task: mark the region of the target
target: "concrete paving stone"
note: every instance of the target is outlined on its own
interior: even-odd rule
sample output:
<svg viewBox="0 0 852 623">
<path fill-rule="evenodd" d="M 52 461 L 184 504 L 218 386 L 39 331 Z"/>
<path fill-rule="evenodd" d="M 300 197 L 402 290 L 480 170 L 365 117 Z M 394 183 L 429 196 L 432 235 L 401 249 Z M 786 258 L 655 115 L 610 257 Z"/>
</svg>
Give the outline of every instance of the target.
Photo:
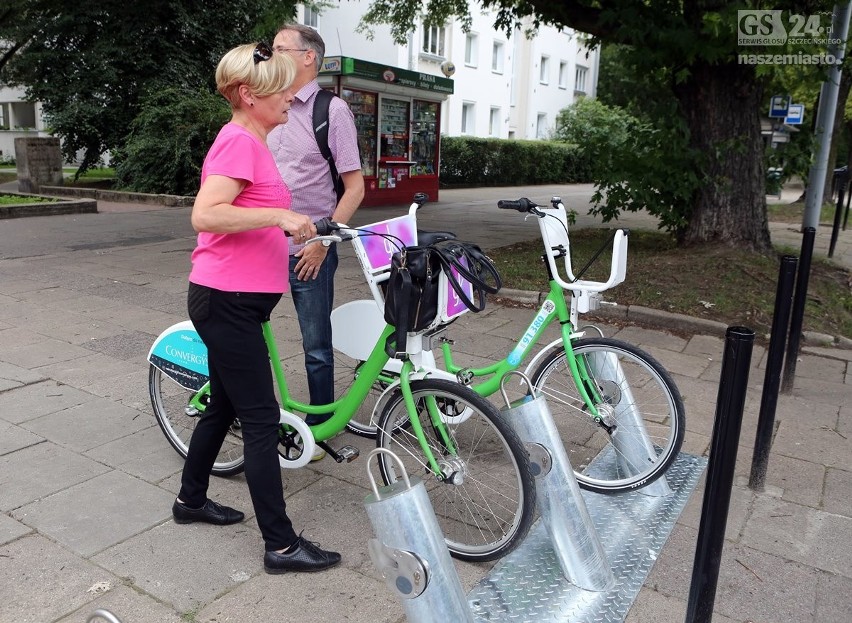
<svg viewBox="0 0 852 623">
<path fill-rule="evenodd" d="M 43 374 L 0 361 L 0 402 L 2 402 L 2 392 L 22 387 L 25 385 L 42 381 L 46 378 Z M 3 418 L 3 413 L 0 409 L 0 418 Z"/>
<path fill-rule="evenodd" d="M 848 470 L 852 453 L 852 438 L 842 432 L 837 430 L 836 425 L 822 424 L 815 417 L 814 421 L 808 420 L 804 421 L 787 419 L 781 421 L 773 444 L 772 452 L 808 461 L 813 461 L 817 460 L 825 466 Z"/>
<path fill-rule="evenodd" d="M 0 393 L 0 418 L 12 423 L 19 424 L 49 414 L 96 400 L 95 396 L 72 387 L 52 380 L 44 380 L 39 373 L 20 369 L 0 362 L 0 379 L 12 374 L 23 380 L 20 386 Z M 23 382 L 29 383 L 24 387 Z"/>
<path fill-rule="evenodd" d="M 94 395 L 113 400 L 129 408 L 153 415 L 148 388 L 148 367 L 132 366 L 136 369 L 132 372 L 118 376 L 102 378 L 98 378 L 89 384 L 82 385 L 81 389 Z"/>
<path fill-rule="evenodd" d="M 17 521 L 4 513 L 0 513 L 0 546 L 4 545 L 28 533 L 32 532 L 31 528 Z"/>
<path fill-rule="evenodd" d="M 91 340 L 84 344 L 85 348 L 122 360 L 138 357 L 146 357 L 149 350 L 157 336 L 152 334 L 136 331 L 126 331 L 113 335 Z"/>
<path fill-rule="evenodd" d="M 331 621 L 351 622 L 396 623 L 405 620 L 403 607 L 383 581 L 368 577 L 344 567 L 339 567 L 317 574 L 291 574 L 276 576 L 263 574 L 237 587 L 200 610 L 193 619 L 201 623 L 223 623 L 227 622 L 252 623 L 265 623 L 273 621 L 298 621 L 302 623 L 327 623 Z"/>
<path fill-rule="evenodd" d="M 3 291 L 4 295 L 11 296 L 24 292 L 28 292 L 43 288 L 44 284 L 36 280 L 25 278 L 5 278 L 3 281 Z"/>
<path fill-rule="evenodd" d="M 98 306 L 113 303 L 107 299 L 92 300 L 88 295 L 66 287 L 53 286 L 55 287 L 45 287 L 41 289 L 17 294 L 16 297 L 23 301 L 29 302 L 39 307 L 47 307 L 67 309 L 75 311 L 81 308 L 87 308 L 91 304 Z"/>
<path fill-rule="evenodd" d="M 762 496 L 755 501 L 751 518 L 743 533 L 742 543 L 749 547 L 797 561 L 806 565 L 852 578 L 852 547 L 847 536 L 852 530 L 852 518 L 806 507 L 767 496 Z"/>
<path fill-rule="evenodd" d="M 685 619 L 689 600 L 674 598 L 643 587 L 633 605 L 629 610 L 625 619 L 624 623 L 660 623 L 664 621 L 680 621 Z M 712 618 L 713 623 L 743 623 L 738 619 L 730 619 L 714 611 Z"/>
<path fill-rule="evenodd" d="M 652 355 L 665 370 L 670 372 L 676 370 L 679 374 L 695 378 L 700 377 L 707 368 L 711 365 L 713 360 L 706 355 L 695 355 L 661 349 L 657 349 L 654 355 Z"/>
<path fill-rule="evenodd" d="M 141 590 L 170 605 L 180 613 L 190 615 L 218 596 L 262 572 L 263 543 L 258 531 L 245 523 L 228 526 L 216 526 L 196 523 L 181 525 L 168 521 L 124 541 L 94 556 L 91 561 L 122 578 L 126 578 Z"/>
<path fill-rule="evenodd" d="M 133 359 L 118 358 L 98 353 L 93 354 L 91 350 L 84 348 L 85 356 L 44 366 L 38 369 L 52 378 L 63 383 L 77 387 L 82 388 L 97 384 L 107 379 L 114 379 L 135 373 L 143 386 L 148 387 L 146 378 L 148 365 L 143 356 L 136 354 Z"/>
<path fill-rule="evenodd" d="M 815 622 L 822 623 L 848 623 L 852 609 L 852 581 L 848 577 L 827 573 L 822 573 L 817 578 L 816 609 Z"/>
<path fill-rule="evenodd" d="M 688 431 L 687 429 L 681 449 L 681 452 L 683 452 L 697 456 L 709 457 L 710 444 L 711 440 L 709 435 L 702 435 Z"/>
<path fill-rule="evenodd" d="M 0 420 L 0 456 L 13 452 L 17 450 L 43 442 L 44 438 L 34 434 L 16 425 Z"/>
<path fill-rule="evenodd" d="M 40 335 L 77 345 L 84 346 L 90 341 L 101 338 L 115 335 L 124 331 L 122 327 L 107 322 L 99 321 L 86 320 L 78 322 L 49 327 L 39 326 L 37 330 Z"/>
<path fill-rule="evenodd" d="M 840 407 L 837 426 L 836 427 L 837 432 L 842 436 L 847 438 L 852 436 L 852 405 L 845 403 Z"/>
<path fill-rule="evenodd" d="M 104 610 L 112 614 L 122 622 L 135 623 L 185 623 L 186 620 L 170 608 L 151 597 L 123 584 L 111 585 L 103 592 L 99 592 L 97 598 L 66 617 L 61 619 L 56 623 L 80 623 L 86 621 L 97 610 Z M 102 623 L 105 619 L 97 618 L 92 623 Z"/>
<path fill-rule="evenodd" d="M 4 320 L 9 321 L 10 319 L 17 320 L 30 317 L 31 314 L 36 314 L 40 311 L 37 306 L 27 301 L 23 301 L 13 297 L 0 295 L 0 320 Z"/>
<path fill-rule="evenodd" d="M 842 469 L 828 468 L 826 471 L 825 488 L 822 500 L 822 506 L 827 512 L 852 517 L 852 472 Z"/>
<path fill-rule="evenodd" d="M 622 328 L 612 337 L 639 346 L 644 349 L 662 349 L 677 352 L 682 352 L 685 348 L 687 344 L 687 340 L 681 337 L 667 333 L 648 329 L 636 326 L 627 326 Z"/>
<path fill-rule="evenodd" d="M 755 499 L 755 495 L 748 487 L 734 486 L 731 492 L 725 530 L 726 540 L 737 541 L 749 517 L 750 511 Z M 678 519 L 678 523 L 698 530 L 703 510 L 706 470 Z"/>
<path fill-rule="evenodd" d="M 159 427 L 153 424 L 147 428 L 113 441 L 94 448 L 84 454 L 90 458 L 152 483 L 157 483 L 180 471 L 184 461 L 167 442 Z"/>
<path fill-rule="evenodd" d="M 174 298 L 173 294 L 161 292 L 146 286 L 138 286 L 133 284 L 118 282 L 114 282 L 107 285 L 97 287 L 92 289 L 93 294 L 111 301 L 121 303 L 128 305 L 141 305 L 145 307 L 152 308 L 160 306 L 171 302 Z"/>
<path fill-rule="evenodd" d="M 778 397 L 774 418 L 776 422 L 783 422 L 800 425 L 810 425 L 819 427 L 836 428 L 838 423 L 839 405 L 816 405 L 796 395 L 790 395 L 781 393 Z"/>
<path fill-rule="evenodd" d="M 705 355 L 711 358 L 718 358 L 722 356 L 724 345 L 724 339 L 720 337 L 707 335 L 694 335 L 689 337 L 686 345 L 683 350 L 684 353 L 695 355 Z"/>
<path fill-rule="evenodd" d="M 844 404 L 849 402 L 852 395 L 852 388 L 847 381 L 843 385 L 817 379 L 802 378 L 797 373 L 794 381 L 792 394 L 807 402 L 815 403 L 821 405 L 834 406 Z"/>
<path fill-rule="evenodd" d="M 150 419 L 139 412 L 122 406 L 112 401 L 97 398 L 90 402 L 24 422 L 25 428 L 48 439 L 53 442 L 78 452 L 82 452 L 126 436 L 150 426 Z"/>
<path fill-rule="evenodd" d="M 21 327 L 30 329 L 34 332 L 42 334 L 47 329 L 69 325 L 82 323 L 88 320 L 85 315 L 64 310 L 60 308 L 40 308 L 21 309 L 19 314 L 6 318 L 6 322 Z M 23 306 L 24 302 L 19 305 Z"/>
<path fill-rule="evenodd" d="M 91 351 L 82 348 L 62 341 L 45 338 L 38 343 L 26 346 L 8 349 L 3 352 L 4 361 L 23 367 L 33 369 L 70 360 L 88 355 Z"/>
<path fill-rule="evenodd" d="M 44 335 L 34 331 L 19 327 L 14 327 L 0 330 L 0 353 L 8 349 L 30 346 L 38 343 L 44 340 Z"/>
<path fill-rule="evenodd" d="M 107 571 L 79 558 L 59 545 L 40 535 L 34 534 L 16 540 L 0 548 L 0 556 L 3 560 L 0 570 L 0 621 L 20 623 L 43 623 L 56 620 L 92 602 L 96 595 L 90 589 L 100 582 L 118 583 L 118 579 Z"/>
<path fill-rule="evenodd" d="M 796 367 L 796 378 L 805 379 L 814 379 L 842 383 L 845 375 L 848 363 L 844 361 L 800 353 Z"/>
<path fill-rule="evenodd" d="M 111 471 L 14 510 L 12 516 L 86 558 L 170 518 L 173 496 L 159 488 L 119 471 Z"/>
<path fill-rule="evenodd" d="M 823 492 L 823 484 L 827 469 L 819 463 L 797 459 L 774 453 L 770 449 L 765 480 L 766 487 L 776 487 L 780 489 L 782 500 L 815 508 L 819 508 Z M 748 476 L 751 471 L 753 452 L 749 452 L 744 455 L 738 457 L 738 472 Z"/>
<path fill-rule="evenodd" d="M 785 557 L 774 556 L 726 540 L 721 556 L 715 603 L 715 611 L 736 621 L 751 621 L 763 623 L 819 623 L 814 617 L 814 593 L 816 581 L 811 570 Z M 684 600 L 688 599 L 697 539 L 697 530 L 677 523 L 645 582 L 645 587 L 657 590 L 662 594 Z"/>
<path fill-rule="evenodd" d="M 181 315 L 170 314 L 162 311 L 137 307 L 116 306 L 111 308 L 103 309 L 91 309 L 84 315 L 90 318 L 109 321 L 127 329 L 142 331 L 154 335 L 158 335 L 168 327 L 186 318 L 185 308 Z"/>
<path fill-rule="evenodd" d="M 106 472 L 109 468 L 49 442 L 45 442 L 19 450 L 10 454 L 0 457 L 0 510 L 9 511 Z"/>
</svg>

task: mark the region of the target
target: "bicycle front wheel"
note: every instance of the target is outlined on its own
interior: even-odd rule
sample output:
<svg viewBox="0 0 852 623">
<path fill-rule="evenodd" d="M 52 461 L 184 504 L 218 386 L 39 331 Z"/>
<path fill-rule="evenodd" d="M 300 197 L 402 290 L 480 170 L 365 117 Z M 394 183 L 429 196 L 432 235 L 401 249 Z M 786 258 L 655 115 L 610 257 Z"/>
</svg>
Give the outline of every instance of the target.
<svg viewBox="0 0 852 623">
<path fill-rule="evenodd" d="M 590 338 L 573 341 L 573 352 L 580 368 L 587 370 L 591 383 L 587 389 L 602 418 L 599 422 L 593 418 L 574 381 L 564 350 L 554 350 L 540 365 L 531 378 L 532 385 L 544 395 L 581 487 L 595 492 L 608 493 L 637 489 L 661 477 L 675 459 L 681 447 L 685 428 L 684 406 L 679 391 L 668 373 L 651 355 L 630 344 L 612 338 Z"/>
<path fill-rule="evenodd" d="M 518 545 L 526 535 L 533 519 L 535 492 L 528 455 L 516 433 L 493 405 L 467 388 L 448 380 L 427 379 L 410 382 L 418 418 L 430 449 L 441 468 L 441 477 L 434 474 L 416 437 L 400 389 L 391 396 L 379 419 L 377 445 L 391 450 L 400 458 L 407 474 L 419 476 L 424 484 L 451 554 L 457 558 L 470 561 L 489 561 L 504 556 Z M 402 479 L 398 464 L 389 456 L 382 454 L 377 459 L 385 485 Z M 443 426 L 434 426 L 428 410 L 430 402 L 437 407 Z M 467 417 L 453 418 L 463 412 Z M 446 438 L 439 429 L 447 430 Z"/>
<path fill-rule="evenodd" d="M 190 404 L 190 400 L 198 393 L 183 387 L 166 376 L 157 366 L 151 365 L 149 372 L 149 391 L 152 407 L 158 423 L 172 447 L 184 458 L 186 458 L 192 434 L 199 419 L 205 415 Z M 218 476 L 231 476 L 242 472 L 244 468 L 243 441 L 239 421 L 235 420 L 229 430 L 214 464 L 211 473 Z"/>
</svg>

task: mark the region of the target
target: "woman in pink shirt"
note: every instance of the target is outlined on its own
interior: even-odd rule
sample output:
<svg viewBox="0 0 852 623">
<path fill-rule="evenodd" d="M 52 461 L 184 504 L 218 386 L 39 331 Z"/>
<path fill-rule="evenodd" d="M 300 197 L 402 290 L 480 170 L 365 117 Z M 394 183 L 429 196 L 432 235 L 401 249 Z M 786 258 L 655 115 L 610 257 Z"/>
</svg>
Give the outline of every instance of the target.
<svg viewBox="0 0 852 623">
<path fill-rule="evenodd" d="M 231 424 L 238 417 L 243 437 L 246 478 L 259 527 L 265 543 L 264 568 L 269 573 L 322 570 L 340 563 L 340 554 L 324 550 L 297 534 L 287 516 L 277 450 L 279 409 L 261 326 L 288 288 L 288 244 L 285 231 L 302 242 L 317 233 L 309 217 L 290 211 L 290 194 L 265 143 L 268 132 L 286 121 L 293 96 L 290 90 L 295 74 L 295 64 L 289 56 L 275 53 L 265 43 L 242 45 L 226 53 L 216 69 L 217 90 L 231 103 L 232 119 L 221 130 L 204 160 L 200 186 L 190 218 L 199 237 L 193 254 L 188 297 L 189 316 L 208 349 L 211 395 L 210 403 L 194 430 L 182 476 L 181 489 L 172 509 L 176 523 L 204 522 L 225 525 L 242 521 L 245 514 L 207 499 L 210 472 Z"/>
</svg>

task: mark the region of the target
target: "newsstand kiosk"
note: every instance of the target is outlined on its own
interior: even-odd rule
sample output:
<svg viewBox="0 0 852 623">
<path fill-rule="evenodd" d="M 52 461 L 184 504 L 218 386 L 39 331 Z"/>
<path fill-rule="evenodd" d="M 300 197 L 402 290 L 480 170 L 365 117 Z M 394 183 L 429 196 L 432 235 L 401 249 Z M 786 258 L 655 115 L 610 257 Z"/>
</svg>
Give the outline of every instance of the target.
<svg viewBox="0 0 852 623">
<path fill-rule="evenodd" d="M 342 56 L 325 57 L 318 79 L 321 87 L 331 90 L 348 103 L 355 117 L 365 186 L 364 206 L 374 206 L 409 203 L 416 192 L 425 192 L 433 202 L 438 199 L 438 188 L 441 104 L 453 91 L 453 81 L 445 77 L 422 73 Z"/>
</svg>

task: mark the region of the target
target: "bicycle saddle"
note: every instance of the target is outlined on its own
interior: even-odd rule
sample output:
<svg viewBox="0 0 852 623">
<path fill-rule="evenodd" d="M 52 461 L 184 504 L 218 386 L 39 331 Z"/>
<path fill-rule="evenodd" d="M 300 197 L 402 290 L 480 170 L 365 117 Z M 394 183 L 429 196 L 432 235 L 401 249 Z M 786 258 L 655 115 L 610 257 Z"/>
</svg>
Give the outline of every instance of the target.
<svg viewBox="0 0 852 623">
<path fill-rule="evenodd" d="M 423 246 L 427 246 L 431 244 L 442 242 L 448 240 L 456 239 L 457 237 L 454 233 L 446 231 L 430 231 L 418 230 L 417 235 L 418 245 Z"/>
</svg>

